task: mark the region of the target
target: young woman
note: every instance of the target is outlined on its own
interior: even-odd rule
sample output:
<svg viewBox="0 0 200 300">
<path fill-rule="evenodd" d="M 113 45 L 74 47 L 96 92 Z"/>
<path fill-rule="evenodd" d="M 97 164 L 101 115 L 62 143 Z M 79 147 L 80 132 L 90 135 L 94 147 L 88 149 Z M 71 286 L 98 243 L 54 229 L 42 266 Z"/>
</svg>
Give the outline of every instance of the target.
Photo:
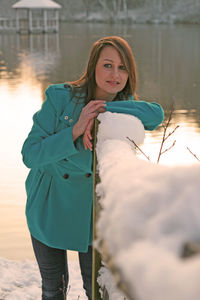
<svg viewBox="0 0 200 300">
<path fill-rule="evenodd" d="M 132 50 L 126 41 L 120 37 L 112 36 L 103 38 L 94 43 L 90 55 L 86 71 L 81 78 L 76 81 L 64 84 L 51 85 L 46 91 L 46 99 L 41 108 L 33 117 L 33 126 L 22 148 L 23 161 L 26 166 L 31 169 L 26 181 L 27 200 L 26 211 L 27 221 L 31 236 L 34 250 L 42 278 L 42 299 L 55 299 L 64 300 L 68 283 L 68 273 L 66 249 L 78 251 L 83 284 L 87 297 L 91 299 L 92 247 L 92 133 L 93 123 L 98 114 L 106 111 L 130 114 L 140 118 L 146 130 L 154 130 L 163 120 L 163 110 L 159 104 L 140 101 L 136 101 L 136 68 Z"/>
</svg>

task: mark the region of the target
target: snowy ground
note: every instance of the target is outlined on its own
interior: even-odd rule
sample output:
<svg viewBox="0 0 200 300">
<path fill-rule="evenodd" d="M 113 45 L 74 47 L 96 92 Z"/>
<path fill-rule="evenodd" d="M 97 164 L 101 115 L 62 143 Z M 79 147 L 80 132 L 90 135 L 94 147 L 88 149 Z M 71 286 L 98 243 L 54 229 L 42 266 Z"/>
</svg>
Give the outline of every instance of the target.
<svg viewBox="0 0 200 300">
<path fill-rule="evenodd" d="M 36 262 L 26 260 L 18 262 L 10 260 L 4 258 L 0 258 L 0 300 L 41 300 L 41 285 L 40 276 Z M 69 289 L 67 300 L 86 300 L 87 298 L 82 287 L 82 281 L 80 273 L 79 266 L 77 261 L 69 261 L 69 272 L 70 276 Z"/>
</svg>

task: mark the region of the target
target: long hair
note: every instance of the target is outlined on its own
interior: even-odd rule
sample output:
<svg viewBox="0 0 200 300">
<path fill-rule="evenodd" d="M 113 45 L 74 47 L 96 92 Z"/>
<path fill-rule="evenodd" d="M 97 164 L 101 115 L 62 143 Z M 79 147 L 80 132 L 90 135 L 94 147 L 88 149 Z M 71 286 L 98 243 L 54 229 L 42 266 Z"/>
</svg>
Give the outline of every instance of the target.
<svg viewBox="0 0 200 300">
<path fill-rule="evenodd" d="M 119 100 L 128 99 L 128 96 L 133 95 L 135 100 L 137 99 L 136 90 L 137 77 L 136 70 L 136 66 L 134 56 L 130 46 L 124 39 L 118 36 L 107 36 L 109 37 L 104 37 L 95 42 L 92 46 L 86 70 L 82 76 L 77 80 L 69 82 L 73 87 L 74 94 L 77 90 L 81 94 L 83 91 L 85 94 L 85 100 L 86 104 L 91 100 L 95 99 L 96 83 L 95 77 L 95 73 L 96 65 L 100 56 L 102 49 L 107 46 L 111 46 L 115 48 L 119 54 L 120 58 L 122 62 L 125 66 L 128 73 L 128 79 L 126 84 L 123 90 L 119 92 L 115 99 L 115 100 Z"/>
</svg>

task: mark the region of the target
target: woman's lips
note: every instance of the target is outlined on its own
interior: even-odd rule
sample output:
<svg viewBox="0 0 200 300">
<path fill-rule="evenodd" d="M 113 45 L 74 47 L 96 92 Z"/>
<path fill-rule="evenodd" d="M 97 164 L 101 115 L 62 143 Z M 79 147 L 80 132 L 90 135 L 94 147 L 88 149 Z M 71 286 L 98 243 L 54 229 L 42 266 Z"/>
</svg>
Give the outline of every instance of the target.
<svg viewBox="0 0 200 300">
<path fill-rule="evenodd" d="M 116 86 L 120 84 L 118 81 L 108 81 L 106 82 L 112 86 Z"/>
</svg>

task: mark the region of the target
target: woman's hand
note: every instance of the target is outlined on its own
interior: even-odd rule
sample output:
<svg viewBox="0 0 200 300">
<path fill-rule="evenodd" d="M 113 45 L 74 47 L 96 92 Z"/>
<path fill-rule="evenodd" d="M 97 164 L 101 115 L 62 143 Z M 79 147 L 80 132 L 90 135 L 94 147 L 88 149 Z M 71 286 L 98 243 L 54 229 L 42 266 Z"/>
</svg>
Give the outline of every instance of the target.
<svg viewBox="0 0 200 300">
<path fill-rule="evenodd" d="M 92 130 L 94 123 L 94 119 L 91 119 L 89 122 L 87 127 L 84 133 L 83 138 L 83 143 L 86 150 L 89 148 L 92 152 L 92 141 L 91 143 L 92 137 Z"/>
<path fill-rule="evenodd" d="M 92 119 L 94 122 L 94 118 L 98 116 L 99 113 L 105 111 L 105 101 L 101 100 L 93 100 L 95 101 L 90 101 L 82 110 L 78 120 L 75 124 L 73 128 L 73 139 L 74 141 L 81 135 L 85 133 L 87 126 L 88 128 L 87 133 L 87 136 L 90 137 L 91 135 L 91 131 L 93 124 L 92 122 L 91 122 L 89 127 L 88 127 L 89 123 Z M 87 139 L 86 138 L 88 144 L 88 138 Z M 89 141 L 90 141 L 91 138 L 89 138 Z M 86 147 L 85 143 L 84 146 Z"/>
<path fill-rule="evenodd" d="M 89 148 L 92 152 L 92 141 L 91 143 L 92 137 L 92 130 L 94 123 L 94 118 L 90 120 L 87 126 L 83 135 L 83 143 L 86 150 Z M 98 110 L 98 114 L 101 113 L 102 113 L 106 111 L 105 107 L 100 107 Z"/>
</svg>

